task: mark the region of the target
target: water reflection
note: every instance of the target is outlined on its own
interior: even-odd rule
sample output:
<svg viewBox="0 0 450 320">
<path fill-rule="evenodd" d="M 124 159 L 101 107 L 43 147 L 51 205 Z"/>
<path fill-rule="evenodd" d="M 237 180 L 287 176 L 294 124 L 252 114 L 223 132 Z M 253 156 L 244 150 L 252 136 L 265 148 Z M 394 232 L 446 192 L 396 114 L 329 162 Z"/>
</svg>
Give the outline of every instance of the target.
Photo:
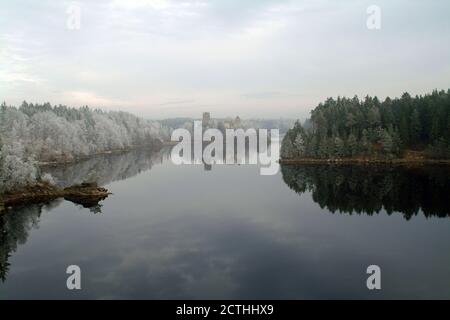
<svg viewBox="0 0 450 320">
<path fill-rule="evenodd" d="M 383 209 L 390 215 L 395 212 L 401 212 L 404 218 L 408 220 L 422 212 L 426 217 L 449 217 L 450 209 L 448 205 L 448 196 L 450 192 L 450 169 L 446 166 L 424 166 L 412 168 L 404 167 L 371 166 L 355 165 L 351 166 L 331 165 L 309 165 L 303 166 L 283 165 L 282 170 L 283 180 L 289 187 L 298 193 L 312 192 L 312 198 L 322 208 L 326 208 L 333 213 L 337 212 L 350 214 L 354 213 L 372 215 L 379 212 Z"/>
<path fill-rule="evenodd" d="M 55 200 L 48 204 L 32 205 L 20 208 L 17 208 L 13 214 L 0 214 L 0 281 L 4 283 L 10 266 L 9 259 L 13 253 L 17 250 L 18 246 L 26 243 L 30 231 L 34 228 L 38 228 L 39 221 L 44 208 L 47 210 L 57 207 L 63 200 Z"/>
<path fill-rule="evenodd" d="M 41 168 L 43 173 L 49 173 L 55 178 L 55 182 L 61 187 L 66 187 L 88 181 L 95 181 L 100 185 L 104 185 L 114 181 L 127 179 L 140 173 L 150 170 L 155 163 L 161 163 L 164 159 L 168 157 L 168 150 L 163 149 L 159 152 L 143 149 L 117 154 L 99 155 L 83 161 L 65 165 L 48 166 Z M 18 246 L 27 242 L 29 232 L 34 228 L 38 228 L 41 215 L 43 211 L 48 211 L 59 206 L 63 201 L 63 199 L 58 199 L 47 203 L 37 204 L 14 208 L 13 212 L 9 212 L 4 214 L 0 214 L 0 281 L 5 282 L 9 268 L 9 259 L 16 250 Z M 67 198 L 80 207 L 86 208 L 94 214 L 101 213 L 102 204 L 95 202 L 91 204 L 87 203 L 79 204 Z"/>
<path fill-rule="evenodd" d="M 168 153 L 154 154 L 143 151 L 102 157 L 66 167 L 50 168 L 63 186 L 78 183 L 93 175 L 114 194 L 103 203 L 103 215 L 94 215 L 63 200 L 46 205 L 27 207 L 0 217 L 0 277 L 0 299 L 23 298 L 72 299 L 207 299 L 394 298 L 449 298 L 449 269 L 450 219 L 424 219 L 425 215 L 449 216 L 445 203 L 448 190 L 449 169 L 435 167 L 414 169 L 373 167 L 283 166 L 282 173 L 275 176 L 260 176 L 258 167 L 216 165 L 207 173 L 202 165 L 175 166 L 168 158 Z M 366 289 L 366 267 L 371 264 L 381 265 L 383 272 L 383 291 L 375 293 Z M 82 291 L 67 291 L 65 269 L 73 263 L 83 269 Z M 390 213 L 400 211 L 407 217 L 421 213 L 407 223 L 400 215 L 352 216 L 331 215 L 327 212 L 379 213 L 384 208 Z M 299 198 L 286 184 L 304 196 Z"/>
</svg>

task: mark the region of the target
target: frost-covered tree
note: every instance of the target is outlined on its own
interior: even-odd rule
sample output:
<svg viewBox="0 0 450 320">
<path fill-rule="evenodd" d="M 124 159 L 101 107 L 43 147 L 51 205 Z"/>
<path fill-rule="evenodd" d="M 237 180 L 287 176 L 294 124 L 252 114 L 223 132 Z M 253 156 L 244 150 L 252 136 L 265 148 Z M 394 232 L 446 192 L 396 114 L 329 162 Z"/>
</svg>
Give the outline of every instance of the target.
<svg viewBox="0 0 450 320">
<path fill-rule="evenodd" d="M 14 141 L 13 143 L 2 147 L 2 155 L 3 153 L 0 188 L 0 191 L 3 192 L 27 185 L 34 182 L 37 176 L 37 167 L 33 160 L 26 157 L 24 148 L 20 142 Z"/>
<path fill-rule="evenodd" d="M 87 107 L 77 109 L 59 105 L 52 107 L 49 103 L 41 104 L 31 104 L 24 101 L 19 108 L 10 107 L 3 103 L 0 107 L 1 158 L 0 175 L 3 190 L 10 189 L 15 185 L 22 185 L 36 177 L 36 172 L 31 169 L 35 162 L 66 162 L 96 154 L 117 150 L 131 149 L 138 147 L 153 147 L 160 144 L 162 140 L 168 139 L 169 131 L 158 122 L 140 118 L 125 112 L 105 112 L 101 110 L 93 110 Z"/>
<path fill-rule="evenodd" d="M 305 141 L 304 136 L 302 133 L 298 133 L 294 141 L 293 146 L 295 147 L 297 155 L 299 156 L 303 156 L 305 153 Z"/>
<path fill-rule="evenodd" d="M 281 157 L 286 159 L 293 158 L 294 158 L 296 154 L 294 145 L 291 139 L 286 135 L 283 139 L 283 141 L 280 149 L 280 153 Z"/>
<path fill-rule="evenodd" d="M 1 134 L 0 136 L 0 187 L 3 183 L 3 179 L 2 178 L 4 175 L 3 171 L 4 165 L 4 159 L 3 146 L 1 138 Z"/>
</svg>

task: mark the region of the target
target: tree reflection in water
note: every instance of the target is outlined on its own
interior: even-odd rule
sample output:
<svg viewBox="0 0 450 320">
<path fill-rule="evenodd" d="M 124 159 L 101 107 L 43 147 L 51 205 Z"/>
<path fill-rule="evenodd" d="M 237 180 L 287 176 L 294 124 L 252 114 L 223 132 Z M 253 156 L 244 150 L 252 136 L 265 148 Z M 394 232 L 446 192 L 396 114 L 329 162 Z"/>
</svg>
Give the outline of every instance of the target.
<svg viewBox="0 0 450 320">
<path fill-rule="evenodd" d="M 9 257 L 17 250 L 18 246 L 26 243 L 30 231 L 34 228 L 38 227 L 39 220 L 43 209 L 49 210 L 59 205 L 63 200 L 55 200 L 48 204 L 32 205 L 20 208 L 11 213 L 0 214 L 0 281 L 4 282 L 6 280 L 6 276 L 9 269 Z"/>
<path fill-rule="evenodd" d="M 43 172 L 51 174 L 55 179 L 57 184 L 61 187 L 66 187 L 84 182 L 97 182 L 98 185 L 104 185 L 115 181 L 122 180 L 135 176 L 144 171 L 150 170 L 155 163 L 161 163 L 164 157 L 169 157 L 168 149 L 164 149 L 158 152 L 150 150 L 143 149 L 141 150 L 135 150 L 123 153 L 100 155 L 78 162 L 68 165 L 63 165 L 49 166 L 42 168 Z"/>
<path fill-rule="evenodd" d="M 135 150 L 126 153 L 96 156 L 89 159 L 68 165 L 49 166 L 41 169 L 43 172 L 52 174 L 59 186 L 64 187 L 77 184 L 88 181 L 96 181 L 100 185 L 104 185 L 114 181 L 126 179 L 145 171 L 150 170 L 155 163 L 161 163 L 163 158 L 168 156 L 166 149 L 159 152 L 153 152 L 150 150 Z M 30 231 L 38 226 L 41 215 L 43 211 L 48 211 L 58 206 L 62 203 L 63 199 L 58 199 L 49 203 L 32 205 L 12 209 L 8 212 L 0 215 L 0 281 L 5 282 L 10 265 L 9 259 L 13 253 L 17 250 L 18 246 L 26 243 Z M 94 204 L 88 208 L 91 213 L 101 213 L 101 204 Z"/>
<path fill-rule="evenodd" d="M 450 217 L 450 207 L 448 203 L 448 196 L 450 192 L 450 168 L 446 166 L 423 166 L 411 168 L 400 166 L 346 165 L 283 165 L 281 169 L 284 182 L 293 190 L 298 193 L 311 192 L 313 200 L 322 208 L 326 208 L 333 213 L 337 212 L 351 214 L 355 213 L 371 215 L 381 212 L 383 208 L 390 215 L 395 212 L 401 212 L 404 218 L 408 220 L 422 212 L 426 217 Z"/>
</svg>

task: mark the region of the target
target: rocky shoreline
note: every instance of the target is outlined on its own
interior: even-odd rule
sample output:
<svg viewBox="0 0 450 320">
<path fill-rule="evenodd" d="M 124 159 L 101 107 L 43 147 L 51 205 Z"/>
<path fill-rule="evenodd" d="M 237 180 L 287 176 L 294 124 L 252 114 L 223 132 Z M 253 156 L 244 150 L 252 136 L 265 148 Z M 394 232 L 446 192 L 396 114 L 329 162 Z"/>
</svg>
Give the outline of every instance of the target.
<svg viewBox="0 0 450 320">
<path fill-rule="evenodd" d="M 350 158 L 336 159 L 325 159 L 303 158 L 298 158 L 294 159 L 279 159 L 279 163 L 288 165 L 291 164 L 293 165 L 298 164 L 328 164 L 339 165 L 364 164 L 399 165 L 450 165 L 450 160 L 428 159 L 404 159 L 400 158 L 396 159 L 354 159 Z"/>
<path fill-rule="evenodd" d="M 95 183 L 84 183 L 65 188 L 60 188 L 45 182 L 39 182 L 32 186 L 25 187 L 12 192 L 8 192 L 0 196 L 0 213 L 2 213 L 17 206 L 21 206 L 30 204 L 43 203 L 51 201 L 59 198 L 63 198 L 67 200 L 86 207 L 91 207 L 96 205 L 101 201 L 108 197 L 111 193 L 107 189 L 100 187 Z"/>
</svg>

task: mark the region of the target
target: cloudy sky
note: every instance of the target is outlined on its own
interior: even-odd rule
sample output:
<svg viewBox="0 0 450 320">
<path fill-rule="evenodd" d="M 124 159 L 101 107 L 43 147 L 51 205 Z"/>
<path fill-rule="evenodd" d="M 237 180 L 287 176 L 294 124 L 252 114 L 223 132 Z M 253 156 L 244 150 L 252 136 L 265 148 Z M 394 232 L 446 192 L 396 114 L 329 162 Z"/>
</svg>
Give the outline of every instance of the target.
<svg viewBox="0 0 450 320">
<path fill-rule="evenodd" d="M 341 95 L 357 95 L 399 96 L 405 91 L 415 94 L 450 88 L 450 2 L 446 0 L 375 0 L 371 1 L 351 0 L 344 1 L 324 0 L 184 0 L 95 0 L 72 2 L 49 0 L 19 0 L 0 2 L 0 99 L 17 106 L 23 100 L 73 106 L 89 105 L 106 109 L 122 109 L 149 118 L 162 118 L 176 116 L 199 116 L 202 111 L 211 111 L 213 116 L 274 117 L 305 117 L 314 106 L 327 97 Z M 373 3 L 381 9 L 381 30 L 367 29 L 367 8 Z M 80 8 L 80 29 L 73 29 L 74 22 L 74 8 Z"/>
</svg>

